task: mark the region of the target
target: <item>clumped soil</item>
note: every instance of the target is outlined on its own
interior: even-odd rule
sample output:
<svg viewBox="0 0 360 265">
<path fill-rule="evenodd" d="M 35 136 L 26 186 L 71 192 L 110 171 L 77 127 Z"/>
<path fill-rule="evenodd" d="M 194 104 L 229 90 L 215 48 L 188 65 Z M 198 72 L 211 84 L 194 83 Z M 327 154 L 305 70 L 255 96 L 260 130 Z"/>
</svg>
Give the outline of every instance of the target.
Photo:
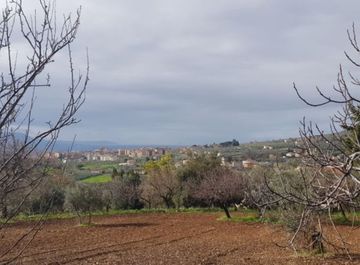
<svg viewBox="0 0 360 265">
<path fill-rule="evenodd" d="M 317 256 L 304 255 L 296 256 L 292 250 L 280 247 L 276 244 L 285 244 L 288 235 L 278 226 L 267 224 L 250 224 L 216 221 L 221 214 L 188 213 L 170 214 L 158 214 L 137 214 L 106 217 L 97 217 L 93 219 L 95 225 L 86 227 L 79 226 L 76 219 L 66 220 L 48 221 L 42 228 L 32 242 L 13 264 L 122 264 L 127 265 L 136 264 L 140 265 L 149 264 L 159 265 L 180 264 L 201 264 L 205 265 L 216 264 L 337 264 L 360 264 L 360 257 L 355 255 L 352 261 L 342 255 L 332 255 L 324 258 Z M 0 241 L 7 246 L 30 227 L 28 223 L 19 223 L 7 228 L 4 237 Z M 351 250 L 355 253 L 360 253 L 360 229 L 354 230 L 350 227 L 341 227 L 340 230 L 350 236 L 348 240 L 351 244 Z M 9 256 L 1 259 L 0 264 L 9 258 Z"/>
</svg>

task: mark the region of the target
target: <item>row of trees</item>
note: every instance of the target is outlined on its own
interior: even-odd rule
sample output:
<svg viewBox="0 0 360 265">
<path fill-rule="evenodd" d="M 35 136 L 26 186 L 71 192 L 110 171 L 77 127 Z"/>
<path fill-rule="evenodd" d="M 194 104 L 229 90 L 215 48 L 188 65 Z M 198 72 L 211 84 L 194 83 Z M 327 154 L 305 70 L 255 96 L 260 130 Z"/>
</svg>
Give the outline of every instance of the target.
<svg viewBox="0 0 360 265">
<path fill-rule="evenodd" d="M 75 181 L 71 176 L 66 177 L 62 174 L 61 167 L 51 166 L 54 176 L 50 177 L 35 189 L 27 201 L 22 206 L 21 211 L 28 214 L 68 211 L 73 210 L 80 215 L 82 213 L 90 213 L 96 210 L 123 209 L 158 208 L 203 207 L 221 207 L 230 219 L 230 213 L 228 208 L 236 203 L 244 202 L 245 195 L 245 178 L 241 173 L 222 166 L 220 161 L 215 155 L 204 155 L 193 157 L 187 164 L 177 168 L 171 155 L 166 155 L 157 161 L 150 161 L 145 165 L 146 175 L 141 176 L 133 171 L 121 172 L 113 171 L 113 179 L 110 183 L 96 184 L 87 184 Z M 12 214 L 17 204 L 15 196 L 13 201 L 9 200 L 6 206 L 8 212 L 2 214 Z"/>
</svg>

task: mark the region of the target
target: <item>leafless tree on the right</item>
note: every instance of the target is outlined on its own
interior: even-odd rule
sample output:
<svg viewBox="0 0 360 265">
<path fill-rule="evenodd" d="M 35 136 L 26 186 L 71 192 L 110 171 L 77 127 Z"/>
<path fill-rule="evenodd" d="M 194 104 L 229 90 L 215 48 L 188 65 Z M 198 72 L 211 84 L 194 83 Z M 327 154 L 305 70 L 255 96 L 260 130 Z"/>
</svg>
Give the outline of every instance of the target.
<svg viewBox="0 0 360 265">
<path fill-rule="evenodd" d="M 317 103 L 310 102 L 302 96 L 294 83 L 294 88 L 299 98 L 308 105 L 314 107 L 319 107 L 330 104 L 341 106 L 341 110 L 336 113 L 331 119 L 330 128 L 330 133 L 326 133 L 316 124 L 306 122 L 305 118 L 301 123 L 300 134 L 302 141 L 301 147 L 303 151 L 303 166 L 299 172 L 295 182 L 289 182 L 280 189 L 276 189 L 269 184 L 270 189 L 284 200 L 299 207 L 301 211 L 295 232 L 289 243 L 296 250 L 295 242 L 299 234 L 309 223 L 313 223 L 315 231 L 310 239 L 310 245 L 327 243 L 328 247 L 333 247 L 339 251 L 343 251 L 350 256 L 350 252 L 345 239 L 338 231 L 333 219 L 334 212 L 339 210 L 345 215 L 345 209 L 355 211 L 360 208 L 360 101 L 359 93 L 360 81 L 353 72 L 346 73 L 340 64 L 336 87 L 335 85 L 330 92 L 325 92 L 317 87 L 317 91 L 321 101 Z M 360 63 L 358 58 L 360 51 L 354 25 L 347 33 L 354 55 L 345 51 L 345 56 L 352 67 L 360 70 Z M 325 237 L 322 226 L 324 213 L 326 213 L 333 230 L 341 244 L 335 244 Z"/>
</svg>

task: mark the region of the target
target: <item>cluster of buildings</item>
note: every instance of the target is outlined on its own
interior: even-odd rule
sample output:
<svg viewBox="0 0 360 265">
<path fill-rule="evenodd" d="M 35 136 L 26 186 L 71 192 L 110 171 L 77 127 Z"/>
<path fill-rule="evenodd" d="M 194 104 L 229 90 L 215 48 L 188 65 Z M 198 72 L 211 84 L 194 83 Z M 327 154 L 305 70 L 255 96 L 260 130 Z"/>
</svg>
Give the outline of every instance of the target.
<svg viewBox="0 0 360 265">
<path fill-rule="evenodd" d="M 184 165 L 188 162 L 189 157 L 193 155 L 206 154 L 212 154 L 216 151 L 215 155 L 220 159 L 223 166 L 239 169 L 250 169 L 255 167 L 258 165 L 267 165 L 280 158 L 285 161 L 289 159 L 302 157 L 304 154 L 304 150 L 297 148 L 287 148 L 282 147 L 280 149 L 271 145 L 264 145 L 259 148 L 251 156 L 247 156 L 243 150 L 240 156 L 237 150 L 233 149 L 229 152 L 224 149 L 220 151 L 218 148 L 211 150 L 202 146 L 180 147 L 175 149 L 162 147 L 143 147 L 135 148 L 113 149 L 102 148 L 92 151 L 62 153 L 54 152 L 48 153 L 44 156 L 47 158 L 60 160 L 64 162 L 68 160 L 81 162 L 92 161 L 99 161 L 103 162 L 108 161 L 114 161 L 118 162 L 120 166 L 135 166 L 148 160 L 157 160 L 162 156 L 169 153 L 174 154 L 176 166 L 177 167 Z M 246 159 L 246 157 L 252 157 L 262 161 L 257 161 L 253 159 Z"/>
<path fill-rule="evenodd" d="M 61 153 L 57 152 L 50 152 L 45 154 L 45 159 L 60 159 L 66 162 L 67 160 L 84 161 L 117 161 L 123 159 L 123 158 L 131 160 L 131 159 L 142 158 L 157 159 L 163 155 L 167 154 L 171 150 L 168 148 L 147 148 L 129 149 L 125 149 L 111 150 L 104 148 L 92 151 L 76 152 Z"/>
<path fill-rule="evenodd" d="M 132 158 L 149 158 L 156 159 L 168 153 L 169 152 L 169 148 L 140 148 L 138 149 L 121 149 L 117 151 L 118 155 L 118 156 L 122 157 L 125 156 Z"/>
</svg>

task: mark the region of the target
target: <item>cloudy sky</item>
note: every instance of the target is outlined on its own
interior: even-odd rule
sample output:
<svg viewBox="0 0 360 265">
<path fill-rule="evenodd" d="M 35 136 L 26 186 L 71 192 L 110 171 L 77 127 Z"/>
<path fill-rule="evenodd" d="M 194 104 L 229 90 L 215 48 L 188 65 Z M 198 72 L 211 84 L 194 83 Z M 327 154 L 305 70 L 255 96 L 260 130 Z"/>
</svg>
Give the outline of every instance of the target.
<svg viewBox="0 0 360 265">
<path fill-rule="evenodd" d="M 91 73 L 86 102 L 78 115 L 82 122 L 62 132 L 62 139 L 71 139 L 75 133 L 78 140 L 107 140 L 125 144 L 203 144 L 223 141 L 235 138 L 243 142 L 254 140 L 276 139 L 298 135 L 299 121 L 304 115 L 327 129 L 330 115 L 336 110 L 336 106 L 313 109 L 300 102 L 292 88 L 292 82 L 296 82 L 304 96 L 319 102 L 313 88 L 318 85 L 326 90 L 335 84 L 339 63 L 344 63 L 344 50 L 351 50 L 347 39 L 346 30 L 354 22 L 360 26 L 360 0 L 308 0 L 299 1 L 277 0 L 108 0 L 104 1 L 88 0 L 57 0 L 58 14 L 72 12 L 82 5 L 81 25 L 76 41 L 73 46 L 74 59 L 78 68 L 84 71 L 87 47 L 89 51 Z M 36 111 L 36 126 L 41 126 L 57 112 L 64 102 L 67 77 L 65 58 L 66 54 L 61 54 L 48 70 L 52 74 L 53 86 L 40 92 L 37 99 L 39 107 Z M 39 6 L 36 0 L 26 0 L 26 8 L 30 11 Z"/>
</svg>

